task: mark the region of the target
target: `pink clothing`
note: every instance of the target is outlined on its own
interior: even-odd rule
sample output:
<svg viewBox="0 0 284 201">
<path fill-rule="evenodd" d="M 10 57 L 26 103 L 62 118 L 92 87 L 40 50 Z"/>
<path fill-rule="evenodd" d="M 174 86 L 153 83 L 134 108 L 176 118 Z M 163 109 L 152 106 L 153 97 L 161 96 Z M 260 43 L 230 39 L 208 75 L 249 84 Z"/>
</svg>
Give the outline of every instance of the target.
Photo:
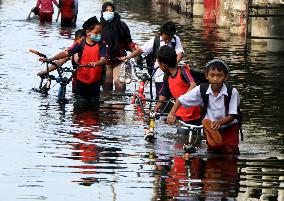
<svg viewBox="0 0 284 201">
<path fill-rule="evenodd" d="M 57 1 L 55 0 L 37 0 L 37 2 L 36 7 L 40 8 L 40 13 L 51 13 L 53 14 L 54 13 L 53 2 L 58 8 L 59 6 L 59 5 Z"/>
</svg>

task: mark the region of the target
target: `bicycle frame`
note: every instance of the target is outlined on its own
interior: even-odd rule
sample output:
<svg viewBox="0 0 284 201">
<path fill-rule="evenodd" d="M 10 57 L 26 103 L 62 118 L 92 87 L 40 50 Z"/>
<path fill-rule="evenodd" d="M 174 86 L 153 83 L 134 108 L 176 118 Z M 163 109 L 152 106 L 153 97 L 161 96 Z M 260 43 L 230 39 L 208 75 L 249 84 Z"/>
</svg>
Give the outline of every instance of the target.
<svg viewBox="0 0 284 201">
<path fill-rule="evenodd" d="M 203 131 L 203 125 L 198 125 L 188 124 L 182 121 L 183 120 L 178 120 L 178 121 L 180 124 L 180 128 L 184 130 L 183 132 L 186 131 L 186 135 L 188 132 L 188 144 L 187 142 L 184 146 L 184 149 L 185 151 L 191 149 L 190 153 L 191 152 L 195 152 L 196 148 L 200 147 L 201 143 L 201 142 L 204 138 Z"/>
<path fill-rule="evenodd" d="M 133 105 L 134 103 L 138 110 L 141 110 L 141 106 L 137 101 L 137 97 L 138 97 L 143 100 L 146 99 L 145 93 L 145 86 L 146 82 L 149 82 L 150 84 L 150 97 L 151 101 L 153 99 L 152 84 L 152 80 L 154 73 L 151 76 L 146 73 L 141 74 L 143 75 L 138 75 L 136 69 L 137 68 L 141 69 L 139 70 L 146 69 L 152 69 L 151 67 L 135 65 L 133 65 L 135 74 L 138 79 L 139 84 L 138 87 L 137 93 L 134 93 L 133 95 L 132 102 Z M 146 103 L 145 101 L 144 101 L 143 102 L 144 107 Z M 158 69 L 154 69 L 154 72 L 157 70 Z M 133 61 L 132 65 L 134 63 Z"/>
<path fill-rule="evenodd" d="M 143 104 L 142 108 L 146 103 L 145 99 L 146 99 L 144 92 L 145 90 L 144 86 L 145 88 L 145 81 L 146 83 L 149 79 L 148 75 L 145 72 L 142 76 L 138 76 L 139 82 L 139 84 L 138 89 L 136 95 L 134 92 L 133 97 L 131 103 L 135 105 L 138 111 L 142 111 L 142 110 L 141 106 L 138 101 L 139 99 L 136 97 L 139 97 Z"/>
<path fill-rule="evenodd" d="M 60 84 L 60 86 L 58 92 L 58 101 L 62 102 L 66 102 L 67 100 L 65 96 L 66 96 L 66 87 L 72 80 L 79 68 L 84 67 L 90 67 L 92 66 L 84 65 L 79 65 L 76 69 L 65 67 L 63 67 L 52 61 L 48 60 L 42 62 L 45 63 L 46 63 L 46 69 L 47 75 L 43 76 L 41 76 L 41 79 L 38 92 L 47 94 L 50 89 L 51 83 L 52 80 L 56 80 L 56 82 Z M 58 77 L 49 74 L 49 64 L 54 65 L 56 68 L 58 75 Z M 30 52 L 42 57 L 47 58 L 47 56 L 46 55 L 35 50 L 30 49 Z M 71 73 L 70 77 L 63 76 L 64 73 Z M 47 83 L 42 86 L 44 79 L 47 79 Z"/>
<path fill-rule="evenodd" d="M 164 116 L 166 115 L 165 112 L 168 107 L 170 104 L 174 99 L 171 99 L 167 101 L 162 101 L 150 99 L 144 98 L 146 99 L 141 99 L 141 97 L 137 96 L 137 103 L 139 103 L 142 112 L 149 117 L 149 124 L 148 128 L 145 128 L 145 140 L 151 142 L 155 139 L 154 135 L 158 132 L 155 131 L 155 121 L 157 118 L 158 120 L 160 116 Z M 156 103 L 159 102 L 166 103 L 165 107 L 164 107 L 160 113 L 156 113 L 155 110 L 155 105 L 152 103 Z M 150 103 L 149 108 L 149 112 L 146 111 L 144 105 L 143 106 L 143 101 L 148 102 Z"/>
</svg>

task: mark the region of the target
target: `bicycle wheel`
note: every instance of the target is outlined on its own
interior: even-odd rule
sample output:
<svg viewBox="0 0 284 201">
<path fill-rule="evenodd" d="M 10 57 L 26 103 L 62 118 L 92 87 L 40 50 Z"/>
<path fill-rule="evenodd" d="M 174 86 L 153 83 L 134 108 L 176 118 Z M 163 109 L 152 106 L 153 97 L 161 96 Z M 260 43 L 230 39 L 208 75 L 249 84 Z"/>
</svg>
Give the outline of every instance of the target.
<svg viewBox="0 0 284 201">
<path fill-rule="evenodd" d="M 66 85 L 62 84 L 61 84 L 59 89 L 58 96 L 59 101 L 64 101 L 67 99 L 65 98 L 66 92 Z"/>
<path fill-rule="evenodd" d="M 48 82 L 44 84 L 39 90 L 40 93 L 47 94 L 50 89 L 51 88 L 47 86 L 49 86 L 49 83 Z"/>
</svg>

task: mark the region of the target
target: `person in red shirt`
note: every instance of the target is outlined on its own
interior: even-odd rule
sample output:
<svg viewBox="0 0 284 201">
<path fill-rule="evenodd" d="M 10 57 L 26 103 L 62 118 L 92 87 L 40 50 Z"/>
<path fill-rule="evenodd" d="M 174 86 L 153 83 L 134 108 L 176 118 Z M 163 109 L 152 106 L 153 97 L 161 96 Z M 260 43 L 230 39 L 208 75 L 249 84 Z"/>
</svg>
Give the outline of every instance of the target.
<svg viewBox="0 0 284 201">
<path fill-rule="evenodd" d="M 66 62 L 70 60 L 72 64 L 73 68 L 77 68 L 79 66 L 78 62 L 79 58 L 79 54 L 77 53 L 72 56 L 68 57 L 55 61 L 56 64 L 60 66 L 61 66 L 66 63 Z M 78 43 L 81 44 L 85 39 L 86 35 L 86 31 L 84 29 L 80 29 L 75 32 L 75 34 L 74 43 L 72 44 Z M 57 69 L 57 66 L 51 65 L 49 65 L 48 69 L 45 69 L 37 73 L 37 75 L 42 77 L 46 75 L 47 75 L 47 71 L 48 70 L 48 72 L 51 72 Z"/>
<path fill-rule="evenodd" d="M 65 27 L 68 26 L 73 26 L 75 24 L 74 19 L 75 18 L 74 14 L 74 10 L 75 4 L 74 0 L 59 0 L 59 9 L 58 16 L 56 22 L 58 19 L 60 13 L 61 15 L 61 26 Z"/>
<path fill-rule="evenodd" d="M 104 65 L 106 60 L 106 48 L 104 44 L 101 39 L 101 26 L 99 22 L 95 16 L 88 19 L 83 25 L 83 27 L 86 31 L 86 39 L 82 42 L 75 42 L 71 47 L 64 51 L 60 52 L 51 58 L 48 59 L 52 61 L 57 60 L 72 56 L 77 53 L 80 54 L 79 61 L 79 65 L 87 65 L 91 67 L 81 67 L 77 71 L 72 83 L 73 87 L 73 92 L 77 95 L 85 97 L 99 97 L 100 93 L 101 78 L 102 70 L 102 65 Z M 40 58 L 43 62 L 47 58 Z"/>
<path fill-rule="evenodd" d="M 177 98 L 182 95 L 194 88 L 196 84 L 191 74 L 188 66 L 186 65 L 182 67 L 177 67 L 177 56 L 175 50 L 171 47 L 167 46 L 163 46 L 159 49 L 157 60 L 158 58 L 159 68 L 165 73 L 164 80 L 161 90 L 159 93 L 159 100 L 165 100 L 170 97 Z M 180 118 L 184 122 L 195 125 L 201 125 L 201 119 L 200 106 L 196 106 L 187 108 L 181 106 L 176 113 L 176 116 Z M 156 107 L 156 111 L 160 108 L 162 104 L 158 103 Z"/>
<path fill-rule="evenodd" d="M 47 22 L 51 23 L 52 21 L 52 16 L 54 12 L 53 4 L 54 4 L 58 7 L 60 6 L 56 0 L 37 0 L 37 2 L 36 7 L 39 9 L 40 23 L 44 23 Z"/>
</svg>

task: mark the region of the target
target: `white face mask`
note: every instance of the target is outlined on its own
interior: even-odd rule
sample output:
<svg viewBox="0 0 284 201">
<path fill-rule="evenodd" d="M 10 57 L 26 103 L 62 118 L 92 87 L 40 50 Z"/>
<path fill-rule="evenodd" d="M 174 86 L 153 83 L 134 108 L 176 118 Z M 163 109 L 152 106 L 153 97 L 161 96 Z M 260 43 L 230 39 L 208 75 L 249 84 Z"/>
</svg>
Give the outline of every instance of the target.
<svg viewBox="0 0 284 201">
<path fill-rule="evenodd" d="M 111 21 L 114 17 L 114 12 L 103 12 L 103 18 L 107 21 Z"/>
</svg>

